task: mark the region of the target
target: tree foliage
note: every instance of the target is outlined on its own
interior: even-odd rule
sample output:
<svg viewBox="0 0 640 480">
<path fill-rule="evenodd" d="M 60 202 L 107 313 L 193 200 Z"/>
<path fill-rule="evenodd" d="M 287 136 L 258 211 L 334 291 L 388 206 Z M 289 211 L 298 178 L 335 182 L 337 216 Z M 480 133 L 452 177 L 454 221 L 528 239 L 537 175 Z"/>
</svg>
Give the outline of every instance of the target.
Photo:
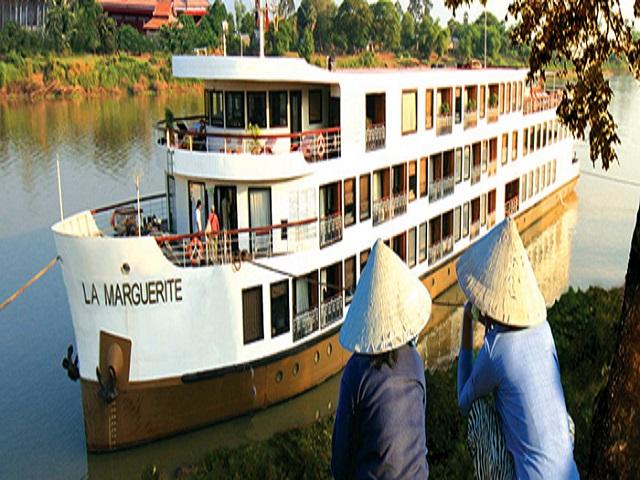
<svg viewBox="0 0 640 480">
<path fill-rule="evenodd" d="M 401 31 L 400 22 L 400 16 L 391 0 L 379 0 L 372 6 L 372 41 L 379 49 L 396 52 L 400 47 L 400 35 Z"/>
<path fill-rule="evenodd" d="M 359 52 L 367 46 L 370 40 L 371 29 L 373 17 L 369 4 L 364 0 L 343 0 L 338 10 L 334 23 L 334 31 L 339 39 L 341 49 L 350 53 Z"/>
</svg>

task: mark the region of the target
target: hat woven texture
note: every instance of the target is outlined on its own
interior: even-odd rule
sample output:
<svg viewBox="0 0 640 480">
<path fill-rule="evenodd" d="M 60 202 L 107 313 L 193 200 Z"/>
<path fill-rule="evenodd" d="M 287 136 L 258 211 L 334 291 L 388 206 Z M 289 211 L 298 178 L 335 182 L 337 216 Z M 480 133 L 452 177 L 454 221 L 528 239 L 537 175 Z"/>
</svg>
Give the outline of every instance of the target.
<svg viewBox="0 0 640 480">
<path fill-rule="evenodd" d="M 340 341 L 343 347 L 349 351 L 366 354 L 375 354 L 382 353 L 398 348 L 419 335 L 429 319 L 431 311 L 431 298 L 426 288 L 395 253 L 380 240 L 376 240 L 371 253 L 357 285 L 353 299 L 340 333 Z"/>
<path fill-rule="evenodd" d="M 516 222 L 509 216 L 484 237 L 471 246 L 460 258 L 456 265 L 458 281 L 466 297 L 482 312 L 498 322 L 510 326 L 527 327 L 536 325 L 546 321 L 546 310 L 545 301 L 537 283 L 532 266 L 517 229 Z"/>
</svg>

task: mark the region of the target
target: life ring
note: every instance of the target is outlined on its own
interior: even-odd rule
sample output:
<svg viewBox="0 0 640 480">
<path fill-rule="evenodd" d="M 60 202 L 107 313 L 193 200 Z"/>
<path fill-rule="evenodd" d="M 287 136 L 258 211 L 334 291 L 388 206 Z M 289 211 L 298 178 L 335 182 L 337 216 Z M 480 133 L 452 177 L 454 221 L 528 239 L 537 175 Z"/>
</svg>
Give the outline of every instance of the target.
<svg viewBox="0 0 640 480">
<path fill-rule="evenodd" d="M 324 137 L 322 134 L 318 134 L 316 138 L 316 156 L 319 158 L 323 158 L 326 150 Z"/>
<path fill-rule="evenodd" d="M 196 237 L 194 237 L 187 247 L 187 256 L 192 266 L 199 266 L 203 258 L 202 254 L 203 250 L 203 245 L 200 239 Z"/>
</svg>

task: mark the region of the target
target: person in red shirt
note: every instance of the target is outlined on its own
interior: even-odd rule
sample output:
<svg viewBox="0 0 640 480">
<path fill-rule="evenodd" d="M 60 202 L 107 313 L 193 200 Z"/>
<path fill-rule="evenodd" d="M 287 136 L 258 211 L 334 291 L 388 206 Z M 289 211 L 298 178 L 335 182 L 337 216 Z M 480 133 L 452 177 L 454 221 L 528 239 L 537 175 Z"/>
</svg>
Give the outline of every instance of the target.
<svg viewBox="0 0 640 480">
<path fill-rule="evenodd" d="M 217 215 L 215 211 L 215 207 L 211 205 L 210 213 L 208 217 L 207 224 L 205 232 L 207 236 L 207 240 L 209 245 L 209 255 L 212 262 L 216 260 L 217 256 L 218 240 L 218 236 L 220 229 L 219 220 Z"/>
</svg>

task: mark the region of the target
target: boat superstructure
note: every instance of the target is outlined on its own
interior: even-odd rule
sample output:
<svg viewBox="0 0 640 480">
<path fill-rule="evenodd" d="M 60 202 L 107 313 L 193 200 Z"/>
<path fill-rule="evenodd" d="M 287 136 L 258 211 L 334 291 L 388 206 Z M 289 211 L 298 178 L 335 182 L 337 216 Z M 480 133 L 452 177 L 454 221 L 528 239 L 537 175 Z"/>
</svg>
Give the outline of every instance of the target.
<svg viewBox="0 0 640 480">
<path fill-rule="evenodd" d="M 53 226 L 72 313 L 80 364 L 88 448 L 106 450 L 143 442 L 261 408 L 303 392 L 339 371 L 347 358 L 336 337 L 374 240 L 382 237 L 436 296 L 456 280 L 452 260 L 507 215 L 515 216 L 523 229 L 572 190 L 578 176 L 571 136 L 554 114 L 563 92 L 528 86 L 523 69 L 426 69 L 329 71 L 292 58 L 174 56 L 173 75 L 205 81 L 203 111 L 186 118 L 168 118 L 158 123 L 156 157 L 166 171 L 167 193 L 102 210 L 84 211 Z M 221 228 L 214 233 L 197 232 L 198 222 L 204 228 L 210 208 L 214 206 Z"/>
</svg>

